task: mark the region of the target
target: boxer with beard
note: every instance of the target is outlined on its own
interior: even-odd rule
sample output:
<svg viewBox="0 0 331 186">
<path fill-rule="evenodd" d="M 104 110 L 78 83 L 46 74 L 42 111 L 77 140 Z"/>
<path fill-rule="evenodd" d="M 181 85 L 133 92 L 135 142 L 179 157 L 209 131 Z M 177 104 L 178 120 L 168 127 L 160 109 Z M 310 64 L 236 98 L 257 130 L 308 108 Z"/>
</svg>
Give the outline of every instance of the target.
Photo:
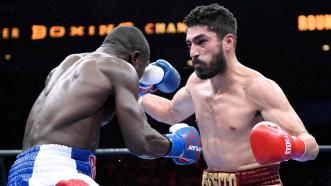
<svg viewBox="0 0 331 186">
<path fill-rule="evenodd" d="M 237 22 L 232 13 L 225 7 L 215 4 L 204 6 L 198 6 L 185 17 L 184 22 L 187 26 L 186 41 L 195 71 L 191 74 L 184 87 L 177 91 L 171 100 L 152 94 L 147 94 L 139 99 L 140 106 L 151 116 L 157 120 L 171 125 L 184 120 L 194 114 L 201 134 L 203 156 L 208 168 L 203 172 L 202 185 L 282 185 L 279 173 L 279 163 L 290 159 L 302 162 L 315 159 L 319 151 L 318 145 L 315 139 L 306 129 L 303 123 L 290 104 L 284 93 L 277 83 L 258 72 L 244 65 L 238 61 L 235 53 L 237 38 Z"/>
</svg>

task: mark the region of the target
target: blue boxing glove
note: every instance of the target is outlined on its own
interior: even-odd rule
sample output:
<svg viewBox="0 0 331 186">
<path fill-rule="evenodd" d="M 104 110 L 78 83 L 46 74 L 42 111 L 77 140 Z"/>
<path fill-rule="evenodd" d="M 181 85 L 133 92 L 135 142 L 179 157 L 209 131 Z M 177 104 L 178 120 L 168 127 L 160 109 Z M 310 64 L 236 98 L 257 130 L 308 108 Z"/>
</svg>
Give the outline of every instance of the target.
<svg viewBox="0 0 331 186">
<path fill-rule="evenodd" d="M 159 83 L 155 85 L 161 92 L 167 93 L 171 93 L 173 92 L 179 87 L 181 78 L 178 72 L 170 63 L 165 60 L 161 59 L 156 60 L 158 61 L 152 63 L 151 65 L 154 65 L 160 67 L 164 70 L 164 75 L 163 79 Z"/>
<path fill-rule="evenodd" d="M 167 93 L 171 93 L 173 92 L 179 87 L 181 78 L 177 70 L 168 62 L 162 59 L 160 59 L 155 62 L 152 63 L 146 67 L 144 75 L 140 78 L 139 83 L 139 96 L 142 96 L 146 94 L 156 92 L 154 91 L 159 90 L 162 92 Z"/>
<path fill-rule="evenodd" d="M 201 153 L 201 141 L 199 133 L 194 127 L 190 126 L 186 125 L 188 124 L 180 123 L 182 124 L 176 124 L 170 127 L 170 130 L 169 128 L 170 133 L 165 135 L 169 140 L 171 143 L 171 147 L 169 151 L 165 156 L 165 157 L 169 157 L 174 159 L 172 160 L 177 164 L 182 165 L 186 165 L 194 163 L 198 161 L 200 157 Z"/>
</svg>

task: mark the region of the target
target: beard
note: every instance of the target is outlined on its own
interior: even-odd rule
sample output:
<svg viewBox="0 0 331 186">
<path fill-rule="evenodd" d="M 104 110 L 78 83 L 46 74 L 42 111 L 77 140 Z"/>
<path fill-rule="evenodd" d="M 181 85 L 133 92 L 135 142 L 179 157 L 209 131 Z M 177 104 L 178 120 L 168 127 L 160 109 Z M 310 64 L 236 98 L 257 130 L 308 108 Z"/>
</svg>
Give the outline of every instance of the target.
<svg viewBox="0 0 331 186">
<path fill-rule="evenodd" d="M 196 64 L 202 64 L 202 66 L 195 68 L 195 71 L 198 77 L 203 80 L 211 78 L 218 74 L 220 74 L 224 73 L 227 68 L 227 65 L 226 60 L 223 54 L 223 50 L 221 48 L 221 51 L 215 56 L 213 58 L 210 63 L 210 66 L 208 67 L 205 61 L 204 61 L 197 59 L 193 59 L 192 61 L 193 65 Z"/>
</svg>

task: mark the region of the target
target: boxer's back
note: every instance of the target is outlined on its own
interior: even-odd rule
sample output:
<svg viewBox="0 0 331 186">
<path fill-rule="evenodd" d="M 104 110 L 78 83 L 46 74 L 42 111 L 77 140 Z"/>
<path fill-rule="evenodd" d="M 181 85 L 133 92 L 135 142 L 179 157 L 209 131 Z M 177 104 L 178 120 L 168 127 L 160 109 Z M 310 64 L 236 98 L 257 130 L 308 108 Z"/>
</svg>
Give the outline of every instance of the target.
<svg viewBox="0 0 331 186">
<path fill-rule="evenodd" d="M 31 110 L 26 126 L 23 144 L 23 150 L 35 145 L 46 144 L 60 144 L 80 148 L 93 150 L 97 148 L 99 138 L 99 134 L 101 123 L 109 121 L 114 113 L 113 101 L 104 94 L 100 96 L 96 92 L 105 92 L 100 82 L 98 74 L 98 60 L 94 60 L 101 54 L 76 54 L 68 57 L 56 68 L 51 72 L 47 78 L 44 89 L 38 97 Z M 102 89 L 101 91 L 97 90 Z"/>
</svg>

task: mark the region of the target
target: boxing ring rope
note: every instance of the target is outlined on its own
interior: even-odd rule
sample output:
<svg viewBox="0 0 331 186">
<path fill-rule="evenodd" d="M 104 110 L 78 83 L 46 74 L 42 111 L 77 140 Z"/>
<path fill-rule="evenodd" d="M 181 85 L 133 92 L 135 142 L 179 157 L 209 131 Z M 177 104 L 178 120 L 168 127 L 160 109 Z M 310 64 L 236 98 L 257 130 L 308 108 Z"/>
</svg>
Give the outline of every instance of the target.
<svg viewBox="0 0 331 186">
<path fill-rule="evenodd" d="M 108 157 L 108 156 L 125 155 L 132 155 L 132 153 L 126 148 L 105 148 L 101 149 L 97 149 L 96 151 L 96 155 L 99 156 L 104 156 Z M 11 157 L 16 156 L 22 152 L 22 150 L 17 150 L 17 149 L 15 150 L 0 150 L 0 158 L 3 157 Z M 331 149 L 331 144 L 330 147 Z"/>
<path fill-rule="evenodd" d="M 97 149 L 96 151 L 96 155 L 106 157 L 120 155 L 132 155 L 132 153 L 126 148 L 104 148 L 102 149 Z M 23 151 L 21 150 L 0 150 L 0 158 L 5 157 L 11 157 L 16 156 Z M 331 153 L 331 145 L 319 145 L 320 153 Z"/>
</svg>

